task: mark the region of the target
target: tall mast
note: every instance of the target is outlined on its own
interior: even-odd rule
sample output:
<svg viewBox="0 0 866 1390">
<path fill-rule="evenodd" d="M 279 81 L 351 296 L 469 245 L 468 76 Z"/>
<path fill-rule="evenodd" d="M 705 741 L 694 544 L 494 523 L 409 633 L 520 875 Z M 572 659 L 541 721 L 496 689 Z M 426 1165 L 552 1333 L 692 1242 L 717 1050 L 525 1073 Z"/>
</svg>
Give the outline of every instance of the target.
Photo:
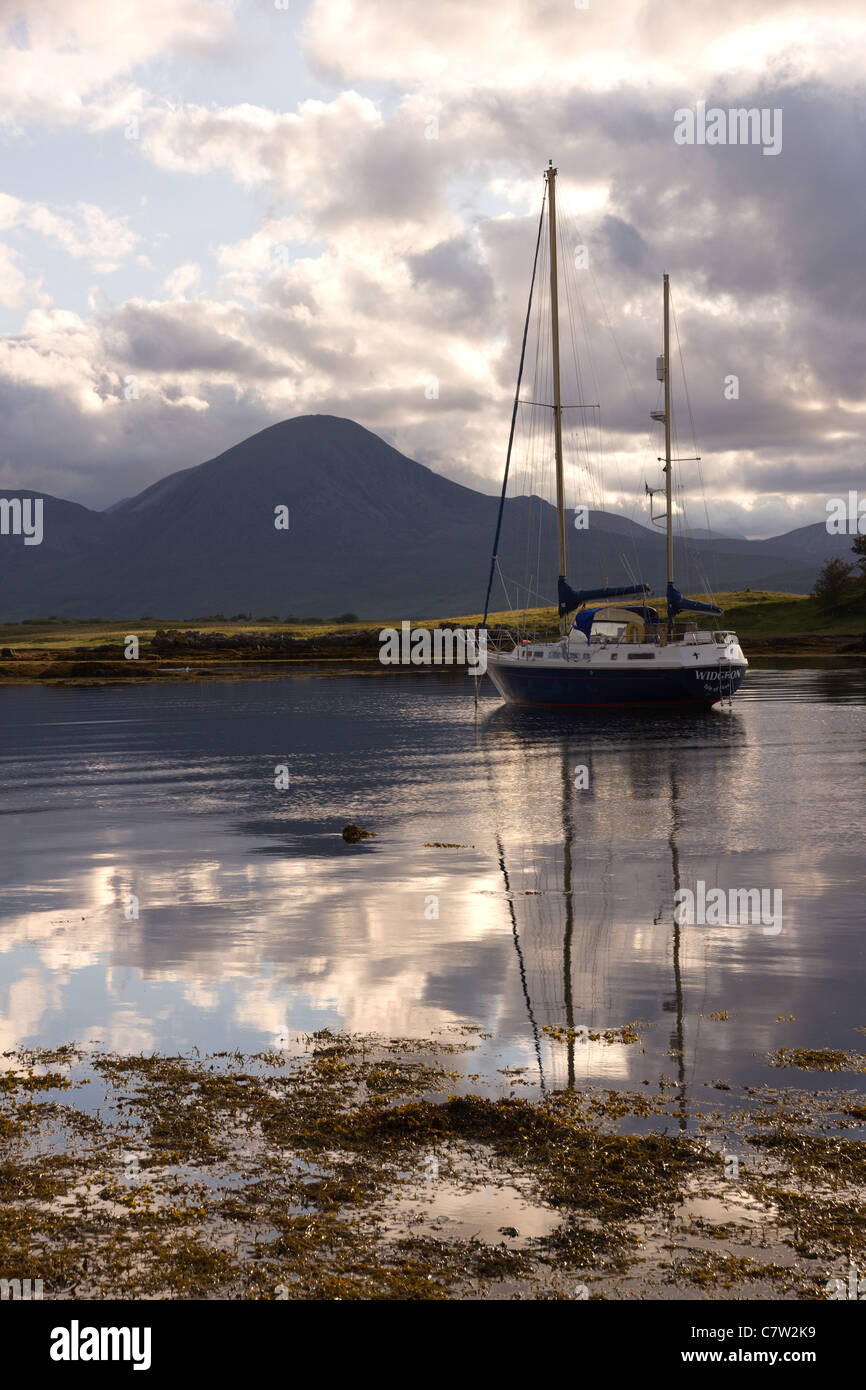
<svg viewBox="0 0 866 1390">
<path fill-rule="evenodd" d="M 562 408 L 561 403 L 557 260 L 555 182 L 557 171 L 550 160 L 547 172 L 550 255 L 550 279 L 552 336 L 553 395 L 558 531 L 559 576 L 564 580 L 566 573 L 565 515 L 562 440 Z"/>
<path fill-rule="evenodd" d="M 666 272 L 663 277 L 664 293 L 664 312 L 663 316 L 664 334 L 664 411 L 665 433 L 665 469 L 667 565 L 667 584 L 673 583 L 673 527 L 672 494 L 671 437 L 671 399 L 669 309 L 669 277 Z"/>
</svg>

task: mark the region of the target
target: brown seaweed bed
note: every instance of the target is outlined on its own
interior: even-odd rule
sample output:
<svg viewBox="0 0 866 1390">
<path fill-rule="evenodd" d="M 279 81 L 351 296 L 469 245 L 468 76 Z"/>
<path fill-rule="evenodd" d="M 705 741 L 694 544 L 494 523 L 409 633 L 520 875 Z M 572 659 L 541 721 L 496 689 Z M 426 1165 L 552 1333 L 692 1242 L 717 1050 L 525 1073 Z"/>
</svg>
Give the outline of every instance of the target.
<svg viewBox="0 0 866 1390">
<path fill-rule="evenodd" d="M 418 1042 L 322 1032 L 303 1040 L 299 1053 L 126 1056 L 87 1053 L 74 1047 L 5 1053 L 0 1074 L 0 1278 L 42 1279 L 45 1298 L 417 1299 L 504 1298 L 827 1298 L 831 1280 L 866 1274 L 866 1147 L 862 1139 L 866 1115 L 861 1092 L 731 1087 L 734 1109 L 688 1109 L 669 1077 L 639 1092 L 588 1087 L 537 1096 L 520 1095 L 520 1072 L 501 1072 L 496 1096 L 468 1093 L 454 1055 L 473 1050 L 475 1029 L 459 1029 L 453 1041 Z"/>
</svg>

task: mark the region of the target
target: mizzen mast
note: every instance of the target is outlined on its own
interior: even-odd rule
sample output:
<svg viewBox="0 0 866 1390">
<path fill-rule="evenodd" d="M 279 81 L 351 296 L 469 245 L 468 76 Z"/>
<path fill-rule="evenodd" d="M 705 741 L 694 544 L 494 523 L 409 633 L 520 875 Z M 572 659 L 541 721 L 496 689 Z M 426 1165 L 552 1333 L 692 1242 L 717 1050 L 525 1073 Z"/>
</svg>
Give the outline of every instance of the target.
<svg viewBox="0 0 866 1390">
<path fill-rule="evenodd" d="M 665 468 L 667 568 L 667 582 L 670 586 L 674 580 L 673 563 L 673 522 L 672 489 L 671 426 L 671 397 L 669 303 L 670 298 L 669 283 L 669 276 L 666 272 L 663 277 L 664 293 L 663 322 L 664 415 L 665 433 Z"/>
<path fill-rule="evenodd" d="M 548 196 L 548 211 L 550 254 L 550 276 L 554 423 L 558 540 L 559 579 L 564 582 L 566 575 L 565 513 L 562 438 L 562 406 L 561 401 L 557 258 L 555 185 L 557 171 L 550 160 L 546 173 Z"/>
</svg>

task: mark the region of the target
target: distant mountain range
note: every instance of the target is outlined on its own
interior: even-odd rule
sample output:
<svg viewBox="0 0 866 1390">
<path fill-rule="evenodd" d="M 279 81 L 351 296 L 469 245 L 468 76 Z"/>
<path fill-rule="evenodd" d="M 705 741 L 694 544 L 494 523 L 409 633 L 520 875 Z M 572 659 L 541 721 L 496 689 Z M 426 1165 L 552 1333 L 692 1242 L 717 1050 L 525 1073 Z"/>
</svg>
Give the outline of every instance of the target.
<svg viewBox="0 0 866 1390">
<path fill-rule="evenodd" d="M 25 546 L 22 536 L 0 535 L 0 619 L 11 620 L 41 617 L 192 618 L 213 614 L 328 616 L 348 610 L 370 619 L 446 616 L 479 611 L 483 604 L 498 500 L 453 482 L 399 453 L 374 434 L 348 419 L 314 414 L 272 425 L 206 463 L 174 473 L 101 513 L 30 490 L 4 492 L 4 498 L 44 497 L 43 542 Z M 705 575 L 715 591 L 753 588 L 808 592 L 824 559 L 850 553 L 851 537 L 831 537 L 821 522 L 763 542 L 699 535 L 677 542 L 677 578 L 683 590 L 703 591 Z M 664 537 L 652 529 L 604 511 L 592 511 L 586 531 L 569 528 L 569 579 L 574 586 L 629 583 L 635 576 L 664 592 Z M 501 571 L 512 592 L 525 577 L 527 529 L 546 557 L 531 587 L 548 598 L 556 592 L 555 509 L 540 498 L 519 497 L 507 501 L 500 549 Z M 289 529 L 275 528 L 275 508 L 289 508 Z M 494 608 L 507 607 L 500 581 L 496 581 Z"/>
<path fill-rule="evenodd" d="M 725 532 L 720 532 L 712 529 L 702 528 L 682 528 L 679 533 L 682 536 L 691 539 L 732 539 L 745 540 L 747 539 L 744 533 L 731 531 Z"/>
</svg>

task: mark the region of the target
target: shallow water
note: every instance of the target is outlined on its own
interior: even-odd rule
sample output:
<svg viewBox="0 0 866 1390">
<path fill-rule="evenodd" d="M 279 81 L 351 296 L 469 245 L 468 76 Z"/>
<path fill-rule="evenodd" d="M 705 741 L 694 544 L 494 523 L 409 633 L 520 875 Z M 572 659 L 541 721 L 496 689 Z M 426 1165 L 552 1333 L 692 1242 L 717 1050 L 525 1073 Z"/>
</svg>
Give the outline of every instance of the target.
<svg viewBox="0 0 866 1390">
<path fill-rule="evenodd" d="M 298 1033 L 326 1027 L 425 1037 L 469 1024 L 485 1035 L 463 1065 L 479 1073 L 514 1067 L 533 1089 L 589 1080 L 634 1088 L 665 1073 L 693 1105 L 721 1099 L 711 1083 L 859 1087 L 863 1075 L 771 1069 L 766 1057 L 780 1047 L 834 1047 L 866 1053 L 864 986 L 866 666 L 813 669 L 770 664 L 752 669 L 732 708 L 688 715 L 547 713 L 506 708 L 485 681 L 475 716 L 472 681 L 461 675 L 383 673 L 333 676 L 310 671 L 267 682 L 78 688 L 0 687 L 3 744 L 0 762 L 0 1049 L 71 1041 L 120 1051 L 287 1047 Z M 674 893 L 701 881 L 709 887 L 762 889 L 782 896 L 779 924 L 675 925 Z M 614 1029 L 636 1019 L 642 1042 L 585 1041 L 579 1029 Z M 375 838 L 353 847 L 339 833 L 351 819 L 377 832 Z M 579 1030 L 571 1046 L 543 1033 L 551 1024 Z M 279 764 L 289 770 L 289 788 L 274 787 Z"/>
</svg>

